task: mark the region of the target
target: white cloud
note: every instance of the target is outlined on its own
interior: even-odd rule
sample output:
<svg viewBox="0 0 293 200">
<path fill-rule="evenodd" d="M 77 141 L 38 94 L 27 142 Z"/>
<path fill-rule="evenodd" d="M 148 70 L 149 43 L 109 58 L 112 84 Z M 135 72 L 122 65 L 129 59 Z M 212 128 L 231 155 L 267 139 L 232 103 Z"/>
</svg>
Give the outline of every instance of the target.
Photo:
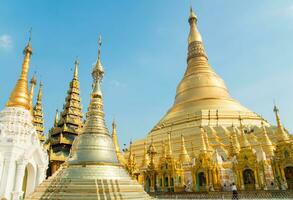
<svg viewBox="0 0 293 200">
<path fill-rule="evenodd" d="M 0 35 L 0 48 L 4 49 L 8 49 L 12 48 L 12 39 L 10 35 L 4 34 L 2 35 Z"/>
<path fill-rule="evenodd" d="M 112 80 L 111 79 L 110 84 L 116 87 L 126 87 L 126 84 L 119 82 L 121 81 L 116 80 Z"/>
</svg>

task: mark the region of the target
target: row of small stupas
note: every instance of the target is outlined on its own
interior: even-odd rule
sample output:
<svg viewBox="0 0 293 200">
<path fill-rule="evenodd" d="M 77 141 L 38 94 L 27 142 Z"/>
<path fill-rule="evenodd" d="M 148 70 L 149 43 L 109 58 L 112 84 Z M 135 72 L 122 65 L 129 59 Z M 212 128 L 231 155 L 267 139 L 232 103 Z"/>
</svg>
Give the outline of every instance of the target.
<svg viewBox="0 0 293 200">
<path fill-rule="evenodd" d="M 209 64 L 207 54 L 205 50 L 201 35 L 197 27 L 197 17 L 191 8 L 189 19 L 190 29 L 188 41 L 187 68 L 181 81 L 178 85 L 174 104 L 160 121 L 154 127 L 144 139 L 134 141 L 130 149 L 130 153 L 124 156 L 129 160 L 127 165 L 133 175 L 144 185 L 147 191 L 181 191 L 185 189 L 194 191 L 211 190 L 219 190 L 228 187 L 231 183 L 236 182 L 239 189 L 293 189 L 293 154 L 292 137 L 282 125 L 277 106 L 273 107 L 278 125 L 274 127 L 259 115 L 242 106 L 239 102 L 231 97 L 224 82 Z M 150 162 L 148 157 L 152 157 Z"/>
</svg>

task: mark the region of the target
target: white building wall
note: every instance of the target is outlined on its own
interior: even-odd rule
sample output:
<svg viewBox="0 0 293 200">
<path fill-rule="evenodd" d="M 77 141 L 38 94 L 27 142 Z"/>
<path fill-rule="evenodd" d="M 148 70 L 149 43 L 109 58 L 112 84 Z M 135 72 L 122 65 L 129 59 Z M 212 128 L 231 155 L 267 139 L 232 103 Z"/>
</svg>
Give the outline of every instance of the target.
<svg viewBox="0 0 293 200">
<path fill-rule="evenodd" d="M 36 131 L 32 123 L 31 115 L 29 111 L 21 108 L 9 107 L 0 112 L 0 153 L 1 151 L 0 160 L 0 199 L 4 197 L 10 200 L 19 200 L 23 195 L 22 186 L 26 168 L 28 169 L 27 186 L 26 194 L 33 192 L 34 188 L 44 180 L 46 171 L 48 164 L 48 158 L 47 153 L 38 139 Z"/>
</svg>

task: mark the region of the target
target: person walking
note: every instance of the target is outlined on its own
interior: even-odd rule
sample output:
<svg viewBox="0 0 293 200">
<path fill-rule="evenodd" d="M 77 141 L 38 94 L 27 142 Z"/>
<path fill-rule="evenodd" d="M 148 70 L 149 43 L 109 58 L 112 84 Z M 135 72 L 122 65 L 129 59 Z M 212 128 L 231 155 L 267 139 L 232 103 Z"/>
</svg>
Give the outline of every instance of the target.
<svg viewBox="0 0 293 200">
<path fill-rule="evenodd" d="M 232 183 L 231 189 L 232 191 L 232 199 L 235 200 L 233 199 L 238 200 L 238 195 L 237 188 L 235 184 L 236 183 Z"/>
</svg>

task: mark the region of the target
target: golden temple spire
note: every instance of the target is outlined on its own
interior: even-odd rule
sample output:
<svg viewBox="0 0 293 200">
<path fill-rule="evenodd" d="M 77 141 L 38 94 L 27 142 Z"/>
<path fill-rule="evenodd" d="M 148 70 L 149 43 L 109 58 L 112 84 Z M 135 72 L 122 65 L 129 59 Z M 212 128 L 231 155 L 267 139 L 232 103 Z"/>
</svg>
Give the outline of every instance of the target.
<svg viewBox="0 0 293 200">
<path fill-rule="evenodd" d="M 239 152 L 239 150 L 240 146 L 237 138 L 236 128 L 235 128 L 233 123 L 231 129 L 231 134 L 229 138 L 229 145 L 228 154 L 229 158 L 231 158 L 238 154 Z"/>
<path fill-rule="evenodd" d="M 263 135 L 264 143 L 264 145 L 272 145 L 272 143 L 269 137 L 268 137 L 266 128 L 263 121 L 261 121 Z"/>
<path fill-rule="evenodd" d="M 190 162 L 190 158 L 188 154 L 186 149 L 185 144 L 184 136 L 181 134 L 181 152 L 179 156 L 179 158 L 180 162 L 184 163 L 188 163 Z"/>
<path fill-rule="evenodd" d="M 130 141 L 130 145 L 129 149 L 128 160 L 126 166 L 127 172 L 128 170 L 129 175 L 133 177 L 137 171 L 136 162 L 135 155 L 132 150 L 132 141 Z"/>
<path fill-rule="evenodd" d="M 44 129 L 43 109 L 42 104 L 42 82 L 40 81 L 39 89 L 37 97 L 37 100 L 35 105 L 33 109 L 33 121 L 34 125 L 35 125 L 39 140 L 42 142 L 46 141 L 45 140 Z"/>
<path fill-rule="evenodd" d="M 190 15 L 188 20 L 190 25 L 190 30 L 188 38 L 188 59 L 186 60 L 189 60 L 193 58 L 204 58 L 206 61 L 207 59 L 207 55 L 206 55 L 202 41 L 202 38 L 200 32 L 198 31 L 197 24 L 198 19 L 193 10 L 191 6 L 190 9 Z"/>
<path fill-rule="evenodd" d="M 74 78 L 77 79 L 78 79 L 78 71 L 79 61 L 78 57 L 77 57 L 74 63 L 75 66 L 74 71 Z"/>
<path fill-rule="evenodd" d="M 207 151 L 205 138 L 204 134 L 206 133 L 204 133 L 205 131 L 201 125 L 200 127 L 200 135 L 199 146 L 202 148 L 200 150 L 204 152 L 206 152 Z"/>
<path fill-rule="evenodd" d="M 120 165 L 119 161 L 118 161 L 113 140 L 108 131 L 105 121 L 103 107 L 103 100 L 101 88 L 101 85 L 104 74 L 104 70 L 100 67 L 102 66 L 97 62 L 92 71 L 93 84 L 93 88 L 91 94 L 90 103 L 88 107 L 88 111 L 86 115 L 86 121 L 82 133 L 78 136 L 78 140 L 75 153 L 73 153 L 72 157 L 68 163 L 73 165 L 83 163 L 83 164 L 100 163 L 115 165 Z M 101 41 L 99 38 L 99 52 L 101 45 Z M 86 153 L 89 151 L 93 152 L 90 154 Z"/>
<path fill-rule="evenodd" d="M 56 112 L 54 120 L 54 127 L 57 127 L 58 126 L 59 118 L 59 113 L 57 112 L 59 112 L 57 108 L 56 111 Z"/>
<path fill-rule="evenodd" d="M 116 153 L 118 160 L 121 163 L 119 164 L 125 165 L 126 163 L 126 161 L 124 157 L 121 152 L 118 140 L 117 133 L 116 129 L 117 127 L 115 120 L 113 120 L 112 125 L 112 137 L 115 148 Z"/>
<path fill-rule="evenodd" d="M 263 144 L 266 155 L 270 156 L 270 157 L 274 155 L 274 148 L 272 143 L 269 137 L 268 136 L 266 128 L 263 121 L 261 121 L 262 128 L 263 138 L 262 136 L 263 142 Z"/>
<path fill-rule="evenodd" d="M 35 74 L 34 74 L 31 79 L 30 82 L 31 85 L 30 86 L 29 96 L 30 106 L 31 106 L 30 108 L 32 115 L 33 113 L 33 100 L 34 92 L 34 88 L 37 82 Z"/>
<path fill-rule="evenodd" d="M 237 151 L 238 152 L 240 148 L 240 144 L 239 143 L 237 134 L 237 130 L 234 125 L 233 123 L 232 125 L 232 132 L 233 142 Z"/>
<path fill-rule="evenodd" d="M 275 115 L 277 123 L 277 128 L 278 140 L 281 141 L 288 141 L 290 139 L 288 135 L 284 129 L 284 127 L 282 125 L 279 114 L 279 110 L 277 106 L 275 105 L 274 104 L 274 108 L 273 110 L 275 113 Z"/>
<path fill-rule="evenodd" d="M 150 162 L 148 152 L 147 145 L 145 141 L 144 143 L 144 153 L 143 162 L 142 160 L 141 168 L 147 168 Z"/>
<path fill-rule="evenodd" d="M 153 141 L 153 137 L 151 137 L 151 142 L 148 148 L 147 153 L 150 157 L 150 161 L 149 165 L 150 163 L 150 168 L 154 168 L 155 167 L 154 164 L 155 164 L 154 162 L 154 158 L 157 153 L 157 151 L 154 145 Z"/>
<path fill-rule="evenodd" d="M 243 148 L 251 147 L 249 142 L 248 141 L 245 133 L 243 128 L 242 119 L 240 115 L 239 116 L 240 130 L 241 134 L 240 147 Z"/>
<path fill-rule="evenodd" d="M 31 107 L 30 102 L 30 97 L 28 91 L 28 75 L 30 60 L 31 54 L 32 56 L 31 37 L 31 29 L 30 32 L 29 40 L 23 52 L 24 54 L 24 58 L 22 66 L 22 69 L 20 77 L 17 82 L 14 89 L 11 94 L 9 100 L 6 105 L 8 107 L 21 107 L 29 111 Z"/>
</svg>

